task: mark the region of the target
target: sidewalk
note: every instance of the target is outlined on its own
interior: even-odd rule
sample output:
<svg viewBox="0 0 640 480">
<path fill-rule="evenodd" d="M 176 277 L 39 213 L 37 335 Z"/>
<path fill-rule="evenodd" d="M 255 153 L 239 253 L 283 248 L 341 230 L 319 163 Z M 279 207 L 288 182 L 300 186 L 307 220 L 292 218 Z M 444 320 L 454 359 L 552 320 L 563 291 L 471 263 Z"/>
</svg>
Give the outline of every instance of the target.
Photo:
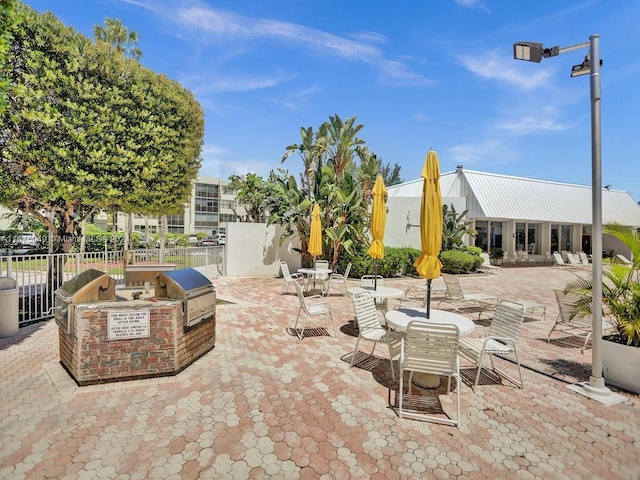
<svg viewBox="0 0 640 480">
<path fill-rule="evenodd" d="M 217 306 L 217 347 L 177 376 L 84 387 L 77 387 L 59 364 L 57 328 L 53 320 L 22 328 L 17 336 L 0 340 L 0 479 L 173 478 L 177 479 L 310 478 L 343 479 L 445 478 L 640 479 L 640 397 L 622 392 L 629 401 L 607 408 L 568 389 L 566 384 L 589 379 L 591 350 L 580 353 L 580 342 L 560 334 L 547 344 L 547 334 L 557 314 L 552 288 L 562 288 L 574 274 L 553 267 L 504 268 L 502 274 L 461 278 L 464 290 L 538 302 L 547 306 L 546 322 L 537 315 L 525 323 L 519 347 L 525 384 L 524 390 L 490 376 L 474 393 L 469 386 L 472 372 L 465 372 L 462 390 L 462 428 L 399 418 L 389 404 L 394 402 L 397 385 L 391 381 L 387 352 L 378 345 L 374 356 L 352 368 L 348 366 L 355 341 L 352 328 L 353 310 L 349 298 L 330 295 L 339 336 L 309 336 L 300 341 L 286 331 L 294 324 L 299 304 L 295 294 L 279 295 L 282 278 L 215 278 L 218 297 L 235 303 Z M 436 392 L 426 391 L 448 413 L 455 412 L 454 395 L 444 395 L 445 384 Z M 423 279 L 386 281 L 391 286 Z M 361 342 L 360 351 L 369 353 L 372 345 Z M 504 370 L 515 366 L 501 361 Z M 477 320 L 477 313 L 469 312 L 468 317 Z"/>
</svg>

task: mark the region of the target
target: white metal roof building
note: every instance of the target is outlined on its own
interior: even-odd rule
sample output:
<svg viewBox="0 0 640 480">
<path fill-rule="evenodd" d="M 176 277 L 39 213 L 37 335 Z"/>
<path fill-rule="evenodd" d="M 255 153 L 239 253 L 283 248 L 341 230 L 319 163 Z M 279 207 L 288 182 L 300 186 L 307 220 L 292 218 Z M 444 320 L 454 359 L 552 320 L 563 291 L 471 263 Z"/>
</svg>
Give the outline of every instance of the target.
<svg viewBox="0 0 640 480">
<path fill-rule="evenodd" d="M 440 184 L 444 204 L 453 204 L 458 213 L 468 209 L 467 218 L 473 221 L 479 236 L 469 242 L 487 251 L 492 247 L 501 247 L 508 255 L 518 250 L 525 250 L 542 260 L 548 252 L 564 250 L 590 252 L 592 215 L 591 186 L 580 185 L 467 170 L 460 167 L 455 171 L 440 175 Z M 408 246 L 421 247 L 417 228 L 422 190 L 422 178 L 397 185 L 387 187 L 388 193 L 389 218 L 398 217 L 401 224 L 389 235 L 391 228 L 387 226 L 384 243 L 390 246 Z M 640 227 L 640 206 L 627 191 L 602 188 L 602 205 L 603 223 L 618 223 L 636 228 Z M 604 252 L 629 253 L 617 240 L 604 236 L 603 245 Z"/>
</svg>

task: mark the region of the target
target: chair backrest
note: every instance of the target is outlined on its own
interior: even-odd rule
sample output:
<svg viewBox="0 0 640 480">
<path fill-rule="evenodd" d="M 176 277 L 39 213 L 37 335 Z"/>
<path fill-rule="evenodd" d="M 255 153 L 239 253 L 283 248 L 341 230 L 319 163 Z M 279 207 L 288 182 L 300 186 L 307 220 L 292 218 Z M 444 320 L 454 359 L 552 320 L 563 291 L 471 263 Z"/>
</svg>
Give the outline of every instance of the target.
<svg viewBox="0 0 640 480">
<path fill-rule="evenodd" d="M 559 311 L 557 323 L 569 323 L 567 322 L 582 324 L 586 327 L 591 327 L 591 316 L 580 314 L 574 314 L 575 309 L 579 299 L 579 295 L 570 292 L 566 293 L 563 290 L 555 289 L 554 290 Z"/>
<path fill-rule="evenodd" d="M 556 252 L 554 253 L 553 254 L 553 258 L 554 258 L 557 265 L 565 265 L 565 263 L 561 254 Z"/>
<path fill-rule="evenodd" d="M 344 273 L 344 278 L 347 279 L 348 279 L 349 275 L 352 265 L 352 263 L 349 263 Z"/>
<path fill-rule="evenodd" d="M 408 324 L 403 344 L 401 361 L 405 369 L 436 374 L 451 374 L 457 371 L 458 360 L 457 356 L 458 352 L 459 330 L 457 326 L 445 324 L 433 324 L 420 321 L 413 321 Z"/>
<path fill-rule="evenodd" d="M 315 263 L 315 268 L 323 268 L 328 269 L 329 267 L 329 262 L 326 260 L 316 260 Z"/>
<path fill-rule="evenodd" d="M 286 281 L 288 281 L 292 280 L 289 268 L 287 263 L 283 261 L 279 263 L 281 264 L 280 265 L 283 276 Z"/>
<path fill-rule="evenodd" d="M 298 281 L 294 279 L 292 282 L 294 284 L 300 303 L 301 308 L 306 312 L 307 307 L 306 304 L 305 299 L 302 288 Z"/>
<path fill-rule="evenodd" d="M 515 341 L 518 337 L 523 324 L 526 309 L 523 305 L 516 303 L 507 301 L 503 301 L 498 304 L 488 332 L 488 336 L 495 337 L 508 338 Z"/>
<path fill-rule="evenodd" d="M 616 254 L 616 258 L 623 263 L 629 265 L 633 264 L 633 262 L 625 257 L 624 255 L 620 254 Z"/>
<path fill-rule="evenodd" d="M 458 278 L 456 275 L 444 274 L 441 275 L 445 283 L 447 290 L 447 299 L 464 299 L 464 294 Z"/>
<path fill-rule="evenodd" d="M 576 258 L 576 257 L 573 253 L 569 252 L 568 251 L 566 255 L 569 262 L 570 263 L 568 264 L 577 265 L 581 264 L 580 260 Z"/>
<path fill-rule="evenodd" d="M 374 299 L 368 291 L 354 296 L 353 301 L 356 321 L 359 329 L 370 327 L 381 327 Z"/>
<path fill-rule="evenodd" d="M 374 281 L 377 277 L 374 275 L 363 275 L 361 278 L 361 286 L 363 287 L 370 286 L 374 286 Z M 384 279 L 385 278 L 378 274 L 377 279 L 377 284 L 379 285 L 383 285 L 384 283 Z"/>
<path fill-rule="evenodd" d="M 583 251 L 577 253 L 580 260 L 583 265 L 589 265 L 589 262 L 588 257 L 585 252 L 581 252 Z"/>
</svg>

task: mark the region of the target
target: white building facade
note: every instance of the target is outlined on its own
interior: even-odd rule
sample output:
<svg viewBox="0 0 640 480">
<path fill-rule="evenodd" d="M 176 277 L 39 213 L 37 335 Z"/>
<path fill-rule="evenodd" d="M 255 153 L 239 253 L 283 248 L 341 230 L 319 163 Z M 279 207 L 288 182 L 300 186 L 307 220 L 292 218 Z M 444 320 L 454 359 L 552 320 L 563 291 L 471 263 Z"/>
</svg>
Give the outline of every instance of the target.
<svg viewBox="0 0 640 480">
<path fill-rule="evenodd" d="M 507 255 L 512 256 L 519 250 L 528 252 L 535 260 L 544 261 L 550 253 L 563 251 L 591 253 L 592 217 L 591 186 L 587 186 L 465 170 L 460 165 L 455 172 L 441 174 L 440 183 L 444 204 L 453 205 L 458 213 L 468 210 L 467 219 L 473 222 L 472 227 L 478 232 L 476 237 L 467 239 L 467 244 L 477 246 L 487 253 L 494 247 L 503 249 Z M 384 245 L 420 247 L 419 219 L 422 190 L 422 179 L 388 187 L 388 218 Z M 640 229 L 640 206 L 627 191 L 602 189 L 603 223 L 616 223 Z M 602 238 L 604 254 L 619 253 L 629 255 L 630 251 L 615 239 L 606 235 Z"/>
</svg>

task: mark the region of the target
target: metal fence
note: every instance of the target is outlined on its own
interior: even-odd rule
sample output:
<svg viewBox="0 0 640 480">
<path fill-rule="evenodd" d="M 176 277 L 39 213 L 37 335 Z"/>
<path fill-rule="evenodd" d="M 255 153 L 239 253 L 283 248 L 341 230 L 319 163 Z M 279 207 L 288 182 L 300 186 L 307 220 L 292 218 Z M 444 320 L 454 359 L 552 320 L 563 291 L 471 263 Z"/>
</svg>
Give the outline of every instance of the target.
<svg viewBox="0 0 640 480">
<path fill-rule="evenodd" d="M 89 269 L 95 269 L 108 273 L 116 282 L 117 287 L 124 287 L 125 264 L 175 264 L 177 269 L 194 268 L 210 278 L 224 275 L 223 267 L 224 247 L 193 247 L 183 248 L 93 252 L 60 254 L 12 255 L 0 256 L 0 277 L 10 277 L 16 280 L 19 291 L 19 326 L 53 317 L 54 292 L 63 283 Z"/>
</svg>

